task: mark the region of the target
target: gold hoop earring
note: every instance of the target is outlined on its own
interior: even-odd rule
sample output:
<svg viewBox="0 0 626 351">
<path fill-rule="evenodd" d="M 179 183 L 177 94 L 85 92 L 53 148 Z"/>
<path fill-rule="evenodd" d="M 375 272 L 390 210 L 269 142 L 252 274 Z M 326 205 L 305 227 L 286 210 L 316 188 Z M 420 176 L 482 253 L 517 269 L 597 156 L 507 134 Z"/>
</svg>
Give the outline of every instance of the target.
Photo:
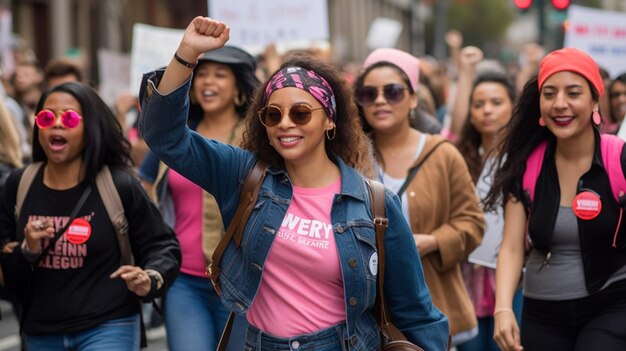
<svg viewBox="0 0 626 351">
<path fill-rule="evenodd" d="M 333 133 L 331 138 L 329 131 L 330 130 L 327 130 L 325 131 L 327 139 L 330 141 L 334 140 L 334 139 L 336 136 L 336 127 L 332 129 Z"/>
<path fill-rule="evenodd" d="M 246 97 L 238 94 L 234 96 L 234 102 L 235 106 L 240 107 L 244 105 L 246 101 Z"/>
</svg>

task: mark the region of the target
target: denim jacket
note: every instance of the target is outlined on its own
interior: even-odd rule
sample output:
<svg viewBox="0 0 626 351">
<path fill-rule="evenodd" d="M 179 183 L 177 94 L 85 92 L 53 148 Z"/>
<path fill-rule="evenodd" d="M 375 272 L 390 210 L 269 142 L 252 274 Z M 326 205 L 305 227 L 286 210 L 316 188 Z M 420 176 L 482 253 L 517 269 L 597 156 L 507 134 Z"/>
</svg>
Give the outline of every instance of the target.
<svg viewBox="0 0 626 351">
<path fill-rule="evenodd" d="M 219 205 L 226 227 L 232 219 L 239 202 L 239 193 L 248 174 L 256 161 L 256 156 L 248 151 L 205 138 L 190 130 L 186 124 L 190 80 L 168 95 L 163 96 L 156 89 L 161 72 L 152 72 L 145 75 L 140 94 L 142 101 L 142 116 L 140 120 L 140 131 L 151 149 L 169 166 L 213 195 Z M 375 233 L 369 202 L 369 194 L 363 177 L 337 157 L 332 157 L 341 172 L 341 192 L 335 196 L 331 210 L 331 219 L 341 265 L 345 298 L 346 328 L 345 343 L 349 350 L 375 350 L 379 348 L 379 333 L 373 309 L 376 296 L 377 255 Z M 448 320 L 432 303 L 428 289 L 425 284 L 421 263 L 411 231 L 402 214 L 399 199 L 387 189 L 386 194 L 386 212 L 389 222 L 385 237 L 385 283 L 384 290 L 392 321 L 411 341 L 427 350 L 447 350 Z M 269 167 L 253 211 L 246 225 L 240 248 L 236 248 L 232 242 L 227 247 L 222 258 L 219 282 L 222 290 L 222 301 L 229 309 L 242 314 L 249 308 L 260 286 L 264 265 L 273 241 L 285 215 L 293 194 L 292 185 L 285 168 Z"/>
</svg>

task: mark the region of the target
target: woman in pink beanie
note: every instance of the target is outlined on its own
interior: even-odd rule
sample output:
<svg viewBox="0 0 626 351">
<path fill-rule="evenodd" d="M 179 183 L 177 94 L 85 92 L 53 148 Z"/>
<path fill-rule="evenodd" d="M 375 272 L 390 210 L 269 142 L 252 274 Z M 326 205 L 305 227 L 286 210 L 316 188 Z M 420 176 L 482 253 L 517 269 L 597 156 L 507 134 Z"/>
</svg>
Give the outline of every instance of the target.
<svg viewBox="0 0 626 351">
<path fill-rule="evenodd" d="M 365 59 L 363 72 L 355 82 L 355 93 L 365 128 L 373 142 L 375 153 L 378 180 L 398 195 L 402 202 L 403 213 L 411 227 L 423 265 L 425 278 L 435 304 L 449 319 L 453 346 L 468 340 L 477 334 L 477 322 L 472 303 L 465 288 L 461 274 L 460 264 L 481 241 L 484 227 L 483 213 L 479 206 L 473 182 L 464 159 L 455 147 L 441 136 L 422 133 L 410 127 L 410 120 L 418 103 L 416 92 L 419 76 L 419 60 L 406 52 L 395 49 L 376 49 Z"/>
<path fill-rule="evenodd" d="M 527 83 L 513 112 L 497 163 L 499 167 L 485 203 L 486 210 L 504 204 L 504 233 L 496 270 L 495 340 L 502 350 L 626 350 L 626 231 L 623 224 L 623 190 L 616 196 L 614 184 L 623 183 L 626 160 L 622 141 L 611 135 L 600 135 L 598 126 L 600 122 L 599 101 L 604 89 L 598 66 L 590 56 L 578 49 L 566 48 L 551 52 L 541 61 L 538 76 Z M 523 289 L 524 299 L 520 333 L 511 305 L 514 293 L 519 284 L 524 265 Z"/>
</svg>

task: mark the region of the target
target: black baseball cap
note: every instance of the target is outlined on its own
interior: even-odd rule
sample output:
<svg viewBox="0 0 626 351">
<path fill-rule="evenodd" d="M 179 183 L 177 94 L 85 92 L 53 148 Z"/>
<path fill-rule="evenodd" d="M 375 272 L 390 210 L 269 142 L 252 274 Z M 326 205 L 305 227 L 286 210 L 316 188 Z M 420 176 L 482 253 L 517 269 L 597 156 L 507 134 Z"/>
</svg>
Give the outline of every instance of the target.
<svg viewBox="0 0 626 351">
<path fill-rule="evenodd" d="M 203 55 L 198 58 L 198 62 L 208 61 L 231 65 L 237 65 L 249 70 L 254 71 L 256 68 L 256 61 L 252 55 L 245 51 L 235 46 L 224 46 L 224 47 L 204 53 Z"/>
</svg>

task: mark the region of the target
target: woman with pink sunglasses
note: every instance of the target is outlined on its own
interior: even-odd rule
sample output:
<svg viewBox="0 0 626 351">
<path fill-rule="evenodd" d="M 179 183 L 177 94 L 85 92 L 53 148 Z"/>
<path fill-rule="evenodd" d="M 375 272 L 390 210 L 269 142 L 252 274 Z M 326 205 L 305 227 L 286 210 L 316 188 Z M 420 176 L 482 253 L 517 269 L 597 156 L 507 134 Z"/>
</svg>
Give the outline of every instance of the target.
<svg viewBox="0 0 626 351">
<path fill-rule="evenodd" d="M 93 89 L 82 83 L 71 82 L 56 86 L 44 92 L 37 105 L 33 141 L 33 159 L 38 168 L 28 189 L 19 213 L 15 213 L 18 189 L 25 170 L 14 171 L 8 178 L 0 205 L 0 239 L 20 242 L 12 252 L 0 255 L 6 288 L 22 300 L 21 324 L 27 350 L 140 350 L 140 300 L 148 301 L 163 294 L 177 275 L 180 265 L 180 249 L 172 230 L 165 225 L 157 209 L 150 201 L 131 171 L 130 147 L 115 116 Z M 121 264 L 122 256 L 114 227 L 94 181 L 105 166 L 109 169 L 124 209 L 134 264 Z"/>
</svg>

